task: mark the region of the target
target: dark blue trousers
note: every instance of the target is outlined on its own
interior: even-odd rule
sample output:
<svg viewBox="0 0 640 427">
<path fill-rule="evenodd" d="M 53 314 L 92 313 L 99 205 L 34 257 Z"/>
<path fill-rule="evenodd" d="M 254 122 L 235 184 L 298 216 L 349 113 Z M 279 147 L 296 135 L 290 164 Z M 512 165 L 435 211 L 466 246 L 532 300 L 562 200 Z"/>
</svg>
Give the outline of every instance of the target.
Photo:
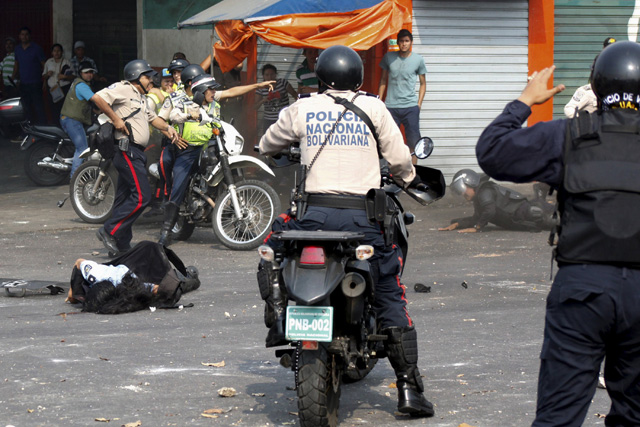
<svg viewBox="0 0 640 427">
<path fill-rule="evenodd" d="M 116 151 L 113 163 L 118 172 L 118 179 L 112 216 L 104 224 L 104 230 L 116 238 L 119 249 L 127 249 L 132 239 L 132 225 L 150 201 L 151 197 L 151 190 L 147 176 L 146 167 L 146 156 L 142 150 L 131 145 L 128 152 Z"/>
<path fill-rule="evenodd" d="M 194 164 L 197 162 L 203 146 L 190 146 L 183 150 L 179 149 L 173 145 L 169 145 L 163 149 L 160 161 L 160 168 L 165 184 L 165 194 L 169 196 L 169 202 L 174 203 L 179 206 L 182 202 L 184 198 Z"/>
<path fill-rule="evenodd" d="M 640 426 L 640 270 L 604 265 L 561 265 L 548 296 L 538 389 L 537 414 L 533 426 L 581 426 L 583 422 L 595 391 L 601 362 L 605 359 L 605 379 L 607 390 L 612 401 L 611 408 L 605 420 L 605 426 Z"/>
<path fill-rule="evenodd" d="M 420 109 L 417 105 L 413 107 L 403 108 L 388 108 L 388 109 L 392 116 L 398 127 L 404 124 L 404 129 L 406 141 L 406 145 L 409 146 L 411 151 L 414 151 L 417 141 L 421 138 L 419 118 Z"/>
<path fill-rule="evenodd" d="M 280 216 L 273 225 L 273 231 L 286 230 L 301 230 L 314 231 L 320 229 L 330 231 L 345 231 L 360 232 L 365 234 L 365 238 L 361 243 L 370 245 L 374 247 L 374 256 L 369 260 L 375 272 L 377 270 L 376 298 L 374 305 L 381 329 L 392 327 L 405 327 L 413 325 L 406 306 L 405 287 L 400 280 L 401 266 L 404 261 L 400 249 L 394 246 L 385 246 L 384 238 L 379 225 L 369 223 L 364 210 L 330 208 L 310 206 L 301 220 L 286 220 Z"/>
</svg>

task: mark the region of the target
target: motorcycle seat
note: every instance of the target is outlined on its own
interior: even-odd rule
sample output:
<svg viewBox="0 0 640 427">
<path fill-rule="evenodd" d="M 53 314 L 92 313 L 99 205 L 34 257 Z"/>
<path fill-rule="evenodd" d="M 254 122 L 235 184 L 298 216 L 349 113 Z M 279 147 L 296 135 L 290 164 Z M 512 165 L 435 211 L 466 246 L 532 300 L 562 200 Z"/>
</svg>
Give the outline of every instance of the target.
<svg viewBox="0 0 640 427">
<path fill-rule="evenodd" d="M 293 240 L 300 241 L 337 241 L 344 242 L 361 240 L 365 238 L 364 233 L 343 231 L 314 231 L 292 230 L 274 232 L 271 236 L 272 239 L 280 241 L 289 241 Z"/>
<path fill-rule="evenodd" d="M 36 126 L 31 126 L 30 131 L 34 133 L 45 137 L 49 137 L 53 136 L 64 139 L 69 139 L 68 135 L 64 131 L 64 130 L 58 127 L 54 126 L 48 126 L 34 125 Z"/>
</svg>

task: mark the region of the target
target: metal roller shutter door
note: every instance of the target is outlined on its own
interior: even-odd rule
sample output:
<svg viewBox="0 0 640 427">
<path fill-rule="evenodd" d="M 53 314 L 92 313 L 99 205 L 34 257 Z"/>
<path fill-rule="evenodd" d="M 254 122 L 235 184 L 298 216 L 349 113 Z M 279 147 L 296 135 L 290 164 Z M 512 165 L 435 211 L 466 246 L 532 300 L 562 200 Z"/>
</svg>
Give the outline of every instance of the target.
<svg viewBox="0 0 640 427">
<path fill-rule="evenodd" d="M 554 79 L 555 84 L 564 83 L 567 89 L 554 97 L 554 118 L 565 118 L 563 109 L 577 88 L 588 83 L 592 63 L 597 54 L 602 50 L 603 42 L 606 37 L 614 37 L 618 40 L 628 40 L 627 26 L 634 9 L 634 2 L 627 0 L 555 0 L 555 28 L 554 61 L 556 68 Z"/>
<path fill-rule="evenodd" d="M 475 153 L 476 141 L 483 130 L 502 110 L 506 103 L 518 97 L 526 82 L 528 67 L 528 2 L 508 0 L 499 1 L 443 1 L 413 0 L 413 17 L 414 52 L 424 56 L 427 69 L 427 90 L 421 113 L 421 125 L 422 135 L 432 137 L 436 147 L 431 157 L 425 161 L 426 165 L 441 169 L 449 182 L 454 173 L 462 168 L 478 169 Z"/>
</svg>

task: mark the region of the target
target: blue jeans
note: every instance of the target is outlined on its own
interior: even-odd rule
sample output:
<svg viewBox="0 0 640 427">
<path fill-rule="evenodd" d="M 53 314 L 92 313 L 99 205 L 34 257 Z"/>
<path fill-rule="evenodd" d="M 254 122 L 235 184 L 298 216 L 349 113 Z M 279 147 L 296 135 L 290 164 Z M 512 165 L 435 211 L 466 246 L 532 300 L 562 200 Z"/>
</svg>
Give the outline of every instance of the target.
<svg viewBox="0 0 640 427">
<path fill-rule="evenodd" d="M 62 116 L 61 115 L 60 122 L 61 126 L 63 129 L 69 136 L 75 147 L 71 171 L 71 177 L 82 162 L 79 156 L 88 146 L 88 144 L 84 127 L 82 123 L 74 119 Z"/>
<path fill-rule="evenodd" d="M 404 125 L 406 143 L 412 152 L 414 151 L 416 143 L 421 137 L 419 119 L 420 109 L 417 105 L 413 107 L 403 108 L 388 108 L 388 109 L 399 128 L 401 124 Z"/>
</svg>

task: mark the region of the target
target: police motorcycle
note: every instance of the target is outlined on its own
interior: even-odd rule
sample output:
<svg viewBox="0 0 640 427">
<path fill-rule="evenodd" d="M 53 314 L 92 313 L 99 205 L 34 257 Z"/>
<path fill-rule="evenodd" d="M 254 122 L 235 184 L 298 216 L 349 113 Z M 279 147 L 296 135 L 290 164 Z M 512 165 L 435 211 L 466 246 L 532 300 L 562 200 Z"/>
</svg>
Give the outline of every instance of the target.
<svg viewBox="0 0 640 427">
<path fill-rule="evenodd" d="M 201 125 L 212 123 L 212 133 L 210 141 L 202 150 L 191 177 L 184 200 L 180 207 L 178 219 L 171 232 L 173 240 L 187 240 L 192 234 L 197 224 L 211 223 L 214 233 L 223 245 L 234 250 L 247 250 L 257 248 L 269 233 L 272 223 L 280 212 L 280 199 L 275 190 L 263 181 L 244 178 L 244 169 L 248 167 L 257 167 L 272 176 L 276 174 L 261 160 L 242 154 L 244 139 L 232 124 L 223 121 L 217 122 L 201 107 Z M 193 102 L 201 106 L 204 100 L 203 94 L 198 92 L 194 94 Z M 150 172 L 159 179 L 158 166 L 151 165 Z"/>
<path fill-rule="evenodd" d="M 266 300 L 271 292 L 276 300 L 288 301 L 286 308 L 277 304 L 265 310 L 265 321 L 285 317 L 283 332 L 289 347 L 274 351 L 281 365 L 294 371 L 300 424 L 304 426 L 337 426 L 341 384 L 357 382 L 367 376 L 379 359 L 385 357 L 383 343 L 389 337 L 379 332 L 373 305 L 376 292 L 371 266 L 367 260 L 374 255 L 374 247 L 359 243 L 365 236 L 359 232 L 286 230 L 273 233 L 270 238 L 276 244 L 259 246 L 258 252 L 266 267 L 257 274 L 261 297 Z M 418 189 L 402 189 L 391 178 L 388 167 L 384 163 L 381 167 L 382 188 L 367 195 L 367 215 L 384 224 L 385 241 L 399 245 L 405 260 L 408 252 L 408 232 L 406 226 L 414 222 L 414 216 L 403 208 L 398 195 L 404 192 L 424 206 L 444 197 L 445 180 L 439 170 L 416 165 L 416 171 L 425 185 Z M 299 187 L 292 192 L 291 216 L 301 215 L 304 206 L 303 197 L 304 189 Z M 423 138 L 416 146 L 416 157 L 423 159 L 431 154 L 433 143 L 430 138 Z M 286 160 L 277 160 L 283 166 L 287 161 L 300 163 L 300 146 L 291 146 L 286 152 Z M 306 170 L 301 165 L 301 175 Z"/>
<path fill-rule="evenodd" d="M 27 154 L 24 160 L 24 168 L 27 175 L 34 183 L 44 186 L 54 186 L 63 183 L 68 177 L 71 170 L 75 146 L 64 130 L 56 126 L 47 126 L 33 125 L 26 121 L 22 126 L 25 136 L 21 144 L 21 150 L 26 150 Z M 98 129 L 98 124 L 93 124 L 86 130 L 87 138 Z"/>
</svg>

